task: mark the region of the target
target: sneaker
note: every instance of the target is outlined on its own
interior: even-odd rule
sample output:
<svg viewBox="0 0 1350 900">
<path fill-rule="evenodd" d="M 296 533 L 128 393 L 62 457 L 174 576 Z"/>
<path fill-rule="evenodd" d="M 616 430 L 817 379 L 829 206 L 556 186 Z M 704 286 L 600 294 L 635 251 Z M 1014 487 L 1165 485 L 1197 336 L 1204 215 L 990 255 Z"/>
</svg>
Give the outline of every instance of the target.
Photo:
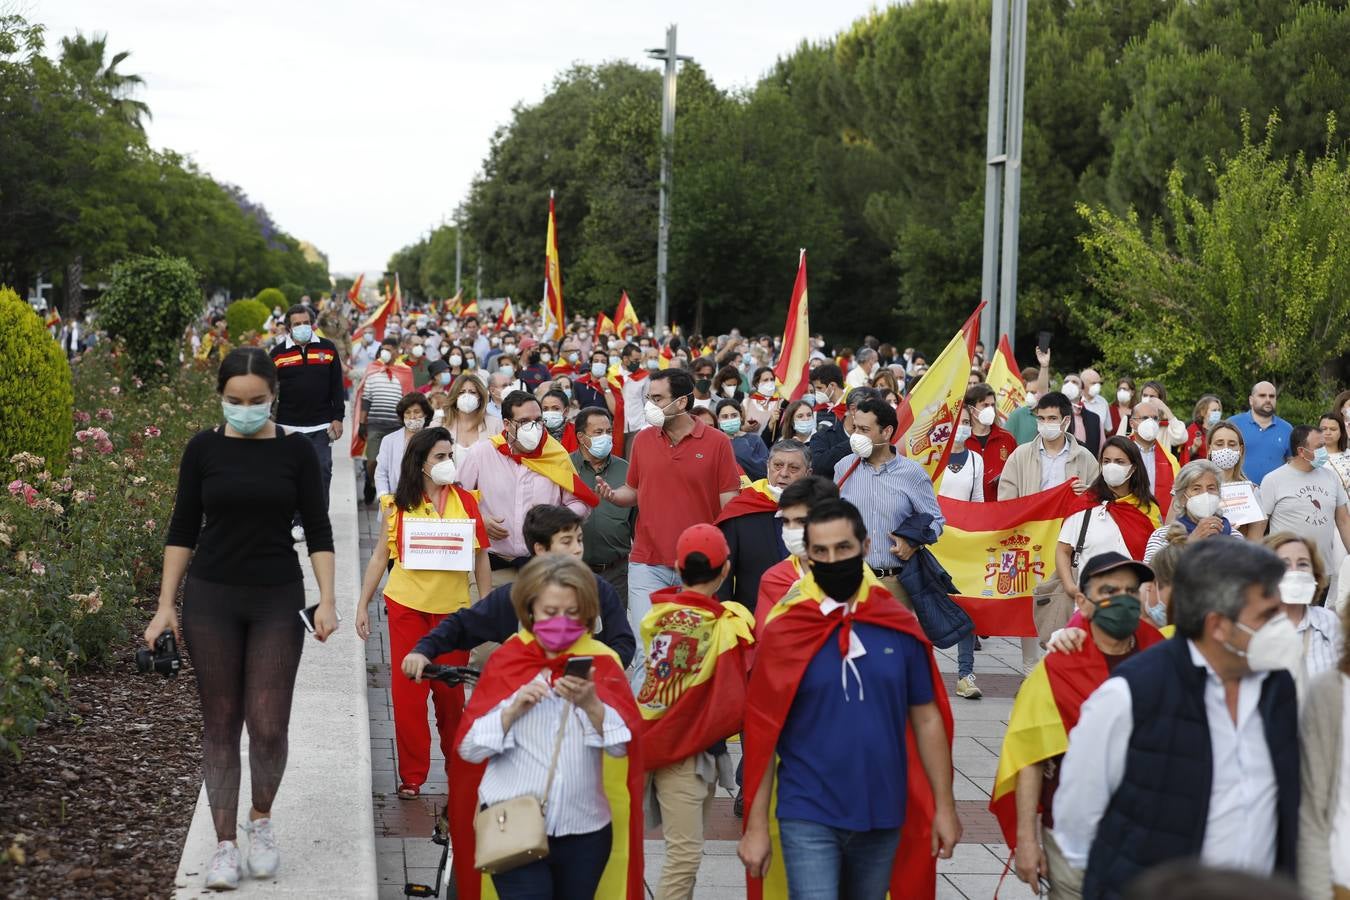
<svg viewBox="0 0 1350 900">
<path fill-rule="evenodd" d="M 248 869 L 254 878 L 265 879 L 274 876 L 279 866 L 279 849 L 270 818 L 261 818 L 247 823 L 242 827 L 249 835 Z"/>
<path fill-rule="evenodd" d="M 733 811 L 736 818 L 740 819 L 744 819 L 744 804 L 743 791 L 738 789 L 733 802 Z"/>
<path fill-rule="evenodd" d="M 367 507 L 372 506 L 376 498 L 376 488 L 372 481 L 367 481 L 364 486 L 363 495 L 364 502 Z"/>
<path fill-rule="evenodd" d="M 303 527 L 299 525 L 294 525 L 291 530 L 291 535 L 294 543 L 300 543 L 305 541 L 305 532 Z"/>
<path fill-rule="evenodd" d="M 965 699 L 981 699 L 982 693 L 975 681 L 975 676 L 972 674 L 957 680 L 956 694 Z"/>
<path fill-rule="evenodd" d="M 240 876 L 240 854 L 236 843 L 232 841 L 220 841 L 209 865 L 206 877 L 205 888 L 215 890 L 233 890 L 238 887 Z"/>
</svg>

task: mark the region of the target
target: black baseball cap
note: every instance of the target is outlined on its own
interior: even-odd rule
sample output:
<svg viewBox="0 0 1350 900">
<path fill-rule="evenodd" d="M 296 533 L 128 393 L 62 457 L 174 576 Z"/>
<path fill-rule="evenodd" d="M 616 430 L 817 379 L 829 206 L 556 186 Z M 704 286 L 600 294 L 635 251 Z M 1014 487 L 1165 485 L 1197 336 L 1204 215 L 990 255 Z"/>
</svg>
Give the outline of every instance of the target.
<svg viewBox="0 0 1350 900">
<path fill-rule="evenodd" d="M 1079 572 L 1079 582 L 1080 586 L 1086 583 L 1089 578 L 1122 568 L 1131 568 L 1137 575 L 1141 583 L 1155 581 L 1155 575 L 1152 569 L 1145 564 L 1134 560 L 1119 553 L 1113 551 L 1099 554 L 1089 559 Z"/>
</svg>

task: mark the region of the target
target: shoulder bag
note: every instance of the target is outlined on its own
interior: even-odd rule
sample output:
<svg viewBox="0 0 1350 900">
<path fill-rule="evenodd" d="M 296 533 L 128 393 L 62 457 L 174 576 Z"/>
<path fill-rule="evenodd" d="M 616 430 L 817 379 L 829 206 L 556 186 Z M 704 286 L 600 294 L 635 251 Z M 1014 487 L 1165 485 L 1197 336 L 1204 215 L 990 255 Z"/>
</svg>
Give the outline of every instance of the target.
<svg viewBox="0 0 1350 900">
<path fill-rule="evenodd" d="M 565 730 L 573 705 L 567 703 L 556 736 L 543 799 L 527 794 L 496 803 L 478 811 L 474 819 L 475 841 L 475 869 L 490 874 L 506 872 L 548 856 L 549 848 L 546 826 L 546 808 Z"/>
<path fill-rule="evenodd" d="M 1074 612 L 1075 605 L 1066 588 L 1061 573 L 1057 571 L 1053 576 L 1035 587 L 1032 593 L 1033 601 L 1033 619 L 1040 645 L 1045 648 L 1052 633 L 1065 626 Z M 1090 517 L 1095 512 L 1095 507 L 1084 511 L 1082 525 L 1071 558 L 1071 566 L 1075 579 L 1084 545 Z"/>
</svg>

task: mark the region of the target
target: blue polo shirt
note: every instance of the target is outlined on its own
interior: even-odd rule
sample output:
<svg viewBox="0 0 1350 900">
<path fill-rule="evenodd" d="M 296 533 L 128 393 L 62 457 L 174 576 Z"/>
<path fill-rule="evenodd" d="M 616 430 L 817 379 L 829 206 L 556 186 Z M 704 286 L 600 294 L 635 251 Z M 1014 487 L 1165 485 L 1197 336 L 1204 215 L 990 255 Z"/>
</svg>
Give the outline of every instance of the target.
<svg viewBox="0 0 1350 900">
<path fill-rule="evenodd" d="M 1273 417 L 1270 425 L 1263 428 L 1248 411 L 1231 417 L 1229 421 L 1237 428 L 1242 435 L 1246 446 L 1243 467 L 1247 478 L 1252 482 L 1259 485 L 1266 475 L 1283 465 L 1288 454 L 1292 425 L 1278 416 Z"/>
<path fill-rule="evenodd" d="M 850 831 L 898 828 L 904 823 L 907 789 L 906 730 L 910 706 L 932 703 L 934 696 L 928 658 L 921 644 L 912 636 L 868 623 L 853 622 L 853 629 L 867 652 L 854 660 L 862 685 L 850 670 L 846 674 L 846 688 L 841 685 L 842 656 L 836 628 L 807 666 L 776 748 L 779 756 L 777 807 L 778 819 L 800 819 Z"/>
</svg>

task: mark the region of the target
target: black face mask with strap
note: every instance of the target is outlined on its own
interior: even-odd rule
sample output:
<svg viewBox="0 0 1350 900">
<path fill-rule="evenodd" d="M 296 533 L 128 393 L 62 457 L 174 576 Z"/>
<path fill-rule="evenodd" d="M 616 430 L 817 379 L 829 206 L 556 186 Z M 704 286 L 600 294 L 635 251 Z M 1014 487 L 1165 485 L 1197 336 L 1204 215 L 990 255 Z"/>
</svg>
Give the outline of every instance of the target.
<svg viewBox="0 0 1350 900">
<path fill-rule="evenodd" d="M 815 581 L 830 598 L 845 603 L 853 599 L 861 586 L 863 579 L 863 555 L 828 562 L 811 561 L 811 570 Z"/>
</svg>

